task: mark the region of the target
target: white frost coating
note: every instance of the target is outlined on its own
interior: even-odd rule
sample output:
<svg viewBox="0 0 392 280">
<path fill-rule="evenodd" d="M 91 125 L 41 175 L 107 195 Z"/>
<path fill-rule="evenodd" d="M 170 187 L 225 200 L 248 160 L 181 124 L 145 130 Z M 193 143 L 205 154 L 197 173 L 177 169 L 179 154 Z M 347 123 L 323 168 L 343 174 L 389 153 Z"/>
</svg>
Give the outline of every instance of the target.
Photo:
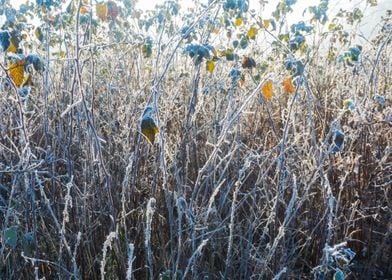
<svg viewBox="0 0 392 280">
<path fill-rule="evenodd" d="M 186 277 L 189 271 L 192 266 L 194 259 L 195 259 L 200 255 L 203 248 L 207 243 L 208 241 L 208 239 L 204 239 L 206 240 L 203 240 L 196 250 L 192 255 L 188 262 L 186 269 L 182 278 L 182 279 L 186 279 Z"/>
<path fill-rule="evenodd" d="M 102 254 L 102 259 L 100 269 L 101 275 L 101 279 L 104 280 L 105 271 L 106 259 L 107 251 L 109 247 L 111 249 L 112 242 L 116 237 L 117 239 L 117 233 L 115 232 L 111 232 L 107 237 L 103 245 Z"/>
<path fill-rule="evenodd" d="M 128 258 L 127 267 L 126 280 L 131 280 L 132 278 L 132 266 L 134 259 L 135 259 L 133 255 L 134 255 L 134 244 L 132 243 L 131 242 L 128 246 Z"/>
<path fill-rule="evenodd" d="M 146 226 L 144 234 L 145 234 L 145 242 L 144 240 L 147 258 L 147 262 L 149 273 L 149 279 L 152 280 L 154 279 L 153 270 L 153 261 L 151 245 L 151 225 L 154 212 L 155 212 L 156 202 L 155 198 L 150 198 L 147 205 L 146 214 Z"/>
</svg>

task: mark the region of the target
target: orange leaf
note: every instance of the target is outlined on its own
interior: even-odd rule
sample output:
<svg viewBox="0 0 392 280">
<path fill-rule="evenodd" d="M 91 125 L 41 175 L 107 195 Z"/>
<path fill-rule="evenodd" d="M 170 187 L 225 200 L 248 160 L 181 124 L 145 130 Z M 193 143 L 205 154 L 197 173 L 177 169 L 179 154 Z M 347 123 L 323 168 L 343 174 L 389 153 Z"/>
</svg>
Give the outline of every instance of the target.
<svg viewBox="0 0 392 280">
<path fill-rule="evenodd" d="M 83 15 L 88 13 L 89 11 L 88 7 L 84 5 L 80 8 L 80 14 L 82 14 Z"/>
<path fill-rule="evenodd" d="M 292 94 L 295 92 L 295 88 L 293 84 L 292 83 L 291 77 L 289 77 L 284 80 L 283 80 L 282 84 L 284 92 Z"/>
<path fill-rule="evenodd" d="M 261 90 L 261 92 L 264 98 L 268 101 L 272 99 L 273 95 L 273 85 L 272 81 L 267 81 L 264 85 Z"/>
<path fill-rule="evenodd" d="M 263 20 L 263 24 L 266 29 L 268 29 L 270 25 L 270 21 L 268 20 Z"/>
<path fill-rule="evenodd" d="M 17 87 L 18 87 L 23 84 L 24 78 L 24 69 L 25 59 L 22 59 L 13 64 L 9 65 L 9 74 L 12 79 Z"/>
</svg>

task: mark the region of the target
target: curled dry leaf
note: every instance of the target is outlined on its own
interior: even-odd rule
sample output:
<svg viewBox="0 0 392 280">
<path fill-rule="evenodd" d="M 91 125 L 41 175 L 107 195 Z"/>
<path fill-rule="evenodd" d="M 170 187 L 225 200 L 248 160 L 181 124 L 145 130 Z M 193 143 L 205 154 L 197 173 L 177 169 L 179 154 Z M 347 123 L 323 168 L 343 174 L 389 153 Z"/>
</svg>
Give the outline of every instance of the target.
<svg viewBox="0 0 392 280">
<path fill-rule="evenodd" d="M 152 116 L 154 112 L 154 110 L 151 106 L 147 106 L 143 114 L 142 120 L 141 123 L 141 131 L 144 136 L 148 139 L 151 144 L 154 144 L 156 135 L 159 131 L 159 130 Z"/>
</svg>

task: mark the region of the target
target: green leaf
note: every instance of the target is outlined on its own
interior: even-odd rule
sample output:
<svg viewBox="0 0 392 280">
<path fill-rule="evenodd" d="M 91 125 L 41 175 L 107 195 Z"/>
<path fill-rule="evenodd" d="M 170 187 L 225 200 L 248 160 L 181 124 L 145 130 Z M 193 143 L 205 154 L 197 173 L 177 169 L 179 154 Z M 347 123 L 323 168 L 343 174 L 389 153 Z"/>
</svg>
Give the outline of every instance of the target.
<svg viewBox="0 0 392 280">
<path fill-rule="evenodd" d="M 17 234 L 18 228 L 17 226 L 13 226 L 4 230 L 4 236 L 5 244 L 15 249 L 17 244 Z"/>
<path fill-rule="evenodd" d="M 144 44 L 142 47 L 142 51 L 144 58 L 147 58 L 151 56 L 152 54 L 152 46 L 148 44 Z"/>
<path fill-rule="evenodd" d="M 278 35 L 278 39 L 284 42 L 289 42 L 289 40 L 290 38 L 288 33 L 284 33 L 286 34 L 280 34 Z"/>
<path fill-rule="evenodd" d="M 25 255 L 30 256 L 33 254 L 34 248 L 35 248 L 34 243 L 33 233 L 31 232 L 26 232 L 22 237 L 22 242 L 21 240 L 23 250 L 25 254 Z"/>
<path fill-rule="evenodd" d="M 225 54 L 226 58 L 228 61 L 232 61 L 234 60 L 234 56 L 233 49 L 229 48 L 230 49 L 227 49 Z"/>
<path fill-rule="evenodd" d="M 240 45 L 242 49 L 248 48 L 247 47 L 249 43 L 247 39 L 246 38 L 242 38 L 240 42 Z"/>
<path fill-rule="evenodd" d="M 172 271 L 168 270 L 164 272 L 162 272 L 159 276 L 159 280 L 170 280 L 171 278 L 171 272 Z"/>
</svg>

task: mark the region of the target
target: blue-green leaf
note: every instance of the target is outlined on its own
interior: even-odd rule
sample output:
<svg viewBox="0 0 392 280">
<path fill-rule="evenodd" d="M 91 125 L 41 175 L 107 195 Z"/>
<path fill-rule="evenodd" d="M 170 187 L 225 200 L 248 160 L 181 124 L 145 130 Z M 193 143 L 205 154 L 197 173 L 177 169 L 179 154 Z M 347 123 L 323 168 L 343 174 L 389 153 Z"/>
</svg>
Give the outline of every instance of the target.
<svg viewBox="0 0 392 280">
<path fill-rule="evenodd" d="M 336 271 L 333 277 L 333 280 L 344 280 L 345 278 L 344 272 L 338 268 L 337 270 L 336 268 Z"/>
<path fill-rule="evenodd" d="M 4 230 L 4 238 L 5 244 L 15 249 L 17 245 L 17 234 L 18 228 L 17 226 L 13 226 Z"/>
</svg>

